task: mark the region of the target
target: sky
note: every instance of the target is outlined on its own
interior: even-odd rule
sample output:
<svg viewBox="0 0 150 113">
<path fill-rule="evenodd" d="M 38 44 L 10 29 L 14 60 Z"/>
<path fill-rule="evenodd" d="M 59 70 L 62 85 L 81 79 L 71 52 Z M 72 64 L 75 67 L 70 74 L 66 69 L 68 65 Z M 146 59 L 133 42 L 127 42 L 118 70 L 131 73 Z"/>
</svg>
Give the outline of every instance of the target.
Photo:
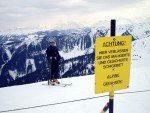
<svg viewBox="0 0 150 113">
<path fill-rule="evenodd" d="M 57 26 L 62 25 L 68 23 L 78 23 L 82 25 L 88 26 L 98 21 L 105 20 L 124 18 L 127 19 L 132 19 L 149 17 L 150 15 L 150 4 L 149 0 L 0 0 L 0 30 L 4 30 L 18 28 L 37 27 L 41 27 L 54 28 Z"/>
</svg>

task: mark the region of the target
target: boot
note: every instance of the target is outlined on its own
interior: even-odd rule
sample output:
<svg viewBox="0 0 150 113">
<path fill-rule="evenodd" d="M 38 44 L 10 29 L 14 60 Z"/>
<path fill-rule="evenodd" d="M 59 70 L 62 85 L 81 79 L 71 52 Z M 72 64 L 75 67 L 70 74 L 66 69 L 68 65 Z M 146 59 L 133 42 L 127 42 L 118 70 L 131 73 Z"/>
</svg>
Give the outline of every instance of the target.
<svg viewBox="0 0 150 113">
<path fill-rule="evenodd" d="M 52 80 L 48 80 L 48 85 L 55 85 L 53 81 Z"/>
<path fill-rule="evenodd" d="M 56 79 L 54 79 L 54 83 L 55 81 L 58 85 L 59 84 L 61 83 Z"/>
</svg>

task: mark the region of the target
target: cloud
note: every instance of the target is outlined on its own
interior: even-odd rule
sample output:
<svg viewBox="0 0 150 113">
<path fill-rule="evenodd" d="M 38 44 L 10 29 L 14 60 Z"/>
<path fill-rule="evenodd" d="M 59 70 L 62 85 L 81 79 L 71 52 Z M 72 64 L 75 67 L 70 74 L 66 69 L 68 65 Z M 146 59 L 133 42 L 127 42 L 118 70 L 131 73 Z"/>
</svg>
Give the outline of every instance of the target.
<svg viewBox="0 0 150 113">
<path fill-rule="evenodd" d="M 70 21 L 86 24 L 88 24 L 101 20 L 113 18 L 131 18 L 145 16 L 143 17 L 150 15 L 149 9 L 150 5 L 150 4 L 149 0 L 123 0 L 125 1 L 119 0 L 68 0 L 10 0 L 1 0 L 0 5 L 0 26 L 4 26 L 0 28 L 1 29 L 7 29 L 20 26 L 31 26 L 44 25 L 55 26 L 55 24 L 58 24 L 62 22 L 72 22 Z"/>
<path fill-rule="evenodd" d="M 142 0 L 112 0 L 114 1 L 110 0 L 84 0 L 84 1 L 94 4 L 101 4 L 114 5 L 121 5 L 121 6 L 130 4 L 134 4 L 141 1 Z"/>
</svg>

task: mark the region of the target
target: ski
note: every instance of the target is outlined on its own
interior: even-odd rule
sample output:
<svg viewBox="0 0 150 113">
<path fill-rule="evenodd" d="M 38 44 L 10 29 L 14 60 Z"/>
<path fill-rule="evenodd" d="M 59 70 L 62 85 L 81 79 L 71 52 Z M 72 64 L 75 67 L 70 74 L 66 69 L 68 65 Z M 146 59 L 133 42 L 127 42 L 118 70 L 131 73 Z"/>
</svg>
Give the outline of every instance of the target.
<svg viewBox="0 0 150 113">
<path fill-rule="evenodd" d="M 66 87 L 68 85 L 64 84 L 57 84 L 57 82 L 54 86 Z"/>
<path fill-rule="evenodd" d="M 62 85 L 71 86 L 73 84 L 71 83 L 61 83 Z"/>
<path fill-rule="evenodd" d="M 64 84 L 59 83 L 61 84 L 50 85 L 46 84 L 42 84 L 42 85 L 53 86 L 57 86 L 64 87 L 71 86 L 73 84 L 71 83 L 67 84 L 63 83 Z"/>
<path fill-rule="evenodd" d="M 42 85 L 50 86 L 54 86 L 55 88 L 55 86 L 66 87 L 66 85 L 57 84 L 53 85 L 43 84 Z"/>
</svg>

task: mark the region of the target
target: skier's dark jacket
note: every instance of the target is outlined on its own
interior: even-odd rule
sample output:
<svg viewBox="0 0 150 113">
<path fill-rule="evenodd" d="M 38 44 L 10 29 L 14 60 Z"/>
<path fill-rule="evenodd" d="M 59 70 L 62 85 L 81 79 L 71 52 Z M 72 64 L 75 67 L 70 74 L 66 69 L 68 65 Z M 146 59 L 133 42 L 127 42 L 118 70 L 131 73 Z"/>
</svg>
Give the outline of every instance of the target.
<svg viewBox="0 0 150 113">
<path fill-rule="evenodd" d="M 54 59 L 55 61 L 54 57 L 56 57 L 57 62 L 58 61 L 62 58 L 61 57 L 56 46 L 49 46 L 46 51 L 48 61 L 49 60 L 51 56 L 53 61 Z"/>
</svg>

